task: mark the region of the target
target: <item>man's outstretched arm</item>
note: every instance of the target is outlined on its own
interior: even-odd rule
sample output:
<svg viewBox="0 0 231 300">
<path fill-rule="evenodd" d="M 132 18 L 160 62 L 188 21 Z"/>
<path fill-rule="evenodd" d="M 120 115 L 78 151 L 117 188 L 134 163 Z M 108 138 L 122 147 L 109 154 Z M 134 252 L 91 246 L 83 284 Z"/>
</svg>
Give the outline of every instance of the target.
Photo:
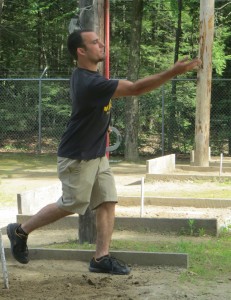
<svg viewBox="0 0 231 300">
<path fill-rule="evenodd" d="M 178 75 L 182 74 L 197 68 L 201 65 L 201 60 L 197 58 L 190 61 L 186 58 L 175 63 L 173 67 L 163 72 L 140 79 L 134 82 L 129 81 L 125 80 L 119 80 L 117 88 L 113 96 L 113 98 L 128 96 L 134 96 L 141 95 L 145 93 L 149 92 L 159 87 L 166 82 L 171 79 Z"/>
</svg>

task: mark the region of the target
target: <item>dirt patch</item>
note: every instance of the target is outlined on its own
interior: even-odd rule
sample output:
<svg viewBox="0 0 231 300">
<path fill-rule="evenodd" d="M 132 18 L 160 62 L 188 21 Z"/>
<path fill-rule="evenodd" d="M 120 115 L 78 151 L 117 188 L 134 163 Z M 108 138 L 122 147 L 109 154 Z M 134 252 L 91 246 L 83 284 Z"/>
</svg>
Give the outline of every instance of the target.
<svg viewBox="0 0 231 300">
<path fill-rule="evenodd" d="M 81 299 L 85 300 L 96 299 L 104 300 L 119 299 L 126 300 L 151 299 L 192 299 L 211 300 L 215 299 L 230 300 L 231 287 L 230 289 L 231 280 L 220 273 L 219 278 L 215 278 L 211 281 L 203 281 L 188 269 L 156 267 L 144 267 L 132 266 L 132 271 L 130 275 L 126 276 L 119 276 L 103 274 L 96 274 L 88 272 L 88 264 L 83 262 L 75 261 L 65 261 L 42 260 L 38 261 L 32 261 L 27 265 L 22 265 L 14 261 L 7 261 L 10 289 L 0 288 L 0 299 L 13 300 L 21 300 L 34 299 L 32 300 L 55 299 L 59 300 L 68 299 Z M 218 196 L 224 189 L 231 191 L 229 186 L 221 186 L 216 183 L 197 184 L 193 182 L 176 182 L 157 182 L 150 184 L 145 184 L 145 192 L 148 194 L 166 196 L 166 193 L 175 195 L 181 191 L 192 193 L 200 191 L 214 191 L 214 198 Z M 119 195 L 140 195 L 140 181 L 141 177 L 145 177 L 145 165 L 139 165 L 121 164 L 118 166 L 112 166 L 114 171 L 117 188 Z M 203 211 L 190 208 L 156 207 L 145 207 L 145 216 L 166 217 L 182 216 L 199 213 Z M 9 178 L 4 180 L 9 183 L 8 188 L 15 182 L 14 190 L 17 186 L 17 192 L 27 189 L 27 186 L 31 187 L 47 185 L 47 178 L 42 177 L 32 179 L 27 172 L 26 178 Z M 140 212 L 138 206 L 134 207 L 117 207 L 117 215 L 128 215 L 138 216 Z M 209 217 L 214 217 L 218 212 L 213 209 L 209 209 L 205 208 L 204 214 Z M 51 185 L 57 180 L 55 174 L 49 178 Z M 225 208 L 219 208 L 219 214 L 230 212 Z M 127 231 L 125 238 L 132 238 Z M 3 288 L 3 278 L 0 278 L 0 284 Z M 187 279 L 182 281 L 183 273 Z M 53 238 L 57 239 L 57 235 Z"/>
<path fill-rule="evenodd" d="M 119 299 L 127 300 L 150 299 L 206 299 L 210 300 L 217 299 L 227 300 L 230 299 L 230 281 L 226 278 L 218 278 L 211 281 L 203 282 L 197 279 L 195 275 L 189 271 L 182 269 L 175 268 L 141 267 L 134 266 L 130 275 L 126 276 L 121 276 L 102 274 L 96 274 L 88 272 L 88 264 L 82 262 L 41 260 L 43 261 L 32 261 L 26 266 L 11 262 L 8 263 L 8 268 L 10 280 L 10 290 L 2 289 L 0 292 L 0 299 L 13 300 L 25 300 L 29 299 L 38 300 L 47 299 L 45 300 L 55 299 L 59 300 L 68 299 L 72 300 L 75 299 L 100 299 L 104 300 Z M 181 274 L 186 272 L 189 280 L 181 282 Z"/>
</svg>

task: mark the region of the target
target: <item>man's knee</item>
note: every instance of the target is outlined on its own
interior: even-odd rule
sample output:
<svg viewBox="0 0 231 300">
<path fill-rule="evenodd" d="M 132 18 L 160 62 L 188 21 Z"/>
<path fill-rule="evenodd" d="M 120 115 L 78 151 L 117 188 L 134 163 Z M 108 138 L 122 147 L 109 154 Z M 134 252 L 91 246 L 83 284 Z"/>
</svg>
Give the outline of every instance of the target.
<svg viewBox="0 0 231 300">
<path fill-rule="evenodd" d="M 100 211 L 104 211 L 102 210 L 109 211 L 113 211 L 114 213 L 115 209 L 115 206 L 117 202 L 104 202 L 100 204 L 96 209 L 97 212 L 97 210 Z"/>
<path fill-rule="evenodd" d="M 117 202 L 102 202 L 104 203 L 100 204 L 106 208 L 114 208 Z"/>
</svg>

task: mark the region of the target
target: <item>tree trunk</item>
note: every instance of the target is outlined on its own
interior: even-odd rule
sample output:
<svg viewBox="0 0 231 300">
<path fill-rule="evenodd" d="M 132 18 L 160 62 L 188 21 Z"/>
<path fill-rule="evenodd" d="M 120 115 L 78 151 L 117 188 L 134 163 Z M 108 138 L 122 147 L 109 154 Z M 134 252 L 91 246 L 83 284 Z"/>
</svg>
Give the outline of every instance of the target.
<svg viewBox="0 0 231 300">
<path fill-rule="evenodd" d="M 170 118 L 169 122 L 168 139 L 168 151 L 171 152 L 173 147 L 174 135 L 175 137 L 177 129 L 176 114 L 176 110 L 177 94 L 176 96 L 177 90 L 177 82 L 174 80 L 172 80 L 172 96 L 170 108 Z M 175 43 L 174 60 L 174 64 L 179 58 L 179 53 L 180 45 L 182 34 L 182 30 L 181 26 L 182 20 L 182 0 L 178 0 L 178 22 L 176 30 Z"/>
<path fill-rule="evenodd" d="M 93 5 L 93 0 L 80 0 L 79 5 L 81 12 L 81 17 L 80 22 L 83 29 L 91 29 L 95 31 L 99 36 L 100 40 L 104 41 L 104 1 L 102 0 L 95 1 L 95 6 L 90 9 L 84 9 L 92 5 Z M 79 243 L 87 243 L 91 244 L 96 242 L 96 222 L 95 213 L 88 208 L 86 212 L 83 216 L 79 216 L 79 230 L 78 234 L 79 238 Z M 102 65 L 101 67 L 100 69 L 102 69 Z"/>
<path fill-rule="evenodd" d="M 82 29 L 86 29 L 93 30 L 96 32 L 99 37 L 100 41 L 104 41 L 104 0 L 92 1 L 94 0 L 80 0 L 79 2 L 80 14 L 80 24 Z M 100 62 L 98 66 L 100 67 L 98 69 L 100 73 L 103 73 L 104 66 L 104 62 Z"/>
<path fill-rule="evenodd" d="M 138 78 L 140 63 L 140 46 L 141 34 L 142 20 L 143 4 L 143 0 L 133 0 L 133 13 L 132 11 L 133 19 L 131 29 L 131 38 L 129 59 L 128 72 L 128 80 L 132 81 L 136 81 Z M 126 98 L 126 117 L 125 140 L 125 159 L 130 161 L 134 161 L 138 159 L 138 138 L 139 116 L 139 110 L 138 97 L 133 97 Z"/>
<path fill-rule="evenodd" d="M 198 72 L 197 94 L 196 96 L 197 100 L 196 107 L 195 134 L 195 158 L 194 165 L 205 167 L 209 166 L 209 143 L 210 121 L 211 88 L 212 68 L 212 51 L 214 28 L 214 0 L 200 0 L 200 39 L 199 56 L 202 61 L 202 65 Z"/>
<path fill-rule="evenodd" d="M 84 215 L 80 215 L 79 218 L 79 243 L 82 244 L 86 242 L 86 243 L 93 244 L 96 242 L 96 232 L 95 217 L 95 213 L 89 209 L 88 208 L 86 212 Z"/>
<path fill-rule="evenodd" d="M 95 18 L 94 11 L 93 7 L 91 10 L 90 8 L 93 4 L 93 0 L 79 0 L 80 16 L 80 24 L 82 29 L 85 29 L 94 30 L 94 24 L 96 23 Z"/>
<path fill-rule="evenodd" d="M 1 19 L 2 11 L 4 3 L 4 0 L 0 0 L 0 21 Z"/>
</svg>

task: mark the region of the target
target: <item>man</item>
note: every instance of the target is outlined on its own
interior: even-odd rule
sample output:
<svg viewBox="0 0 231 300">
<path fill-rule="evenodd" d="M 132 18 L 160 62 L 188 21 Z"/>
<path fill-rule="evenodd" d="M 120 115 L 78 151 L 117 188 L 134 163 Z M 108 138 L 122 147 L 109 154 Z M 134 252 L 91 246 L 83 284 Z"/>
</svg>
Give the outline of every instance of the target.
<svg viewBox="0 0 231 300">
<path fill-rule="evenodd" d="M 97 71 L 98 63 L 104 60 L 104 45 L 99 39 L 95 32 L 87 30 L 79 30 L 72 33 L 68 38 L 68 48 L 70 53 L 78 62 L 78 66 L 72 74 L 70 86 L 72 105 L 72 112 L 68 126 L 62 137 L 58 152 L 58 172 L 62 185 L 62 197 L 55 203 L 47 205 L 23 224 L 12 223 L 7 226 L 7 233 L 11 243 L 11 251 L 16 260 L 25 264 L 30 260 L 27 245 L 27 236 L 34 230 L 64 217 L 75 213 L 84 214 L 88 206 L 96 211 L 96 227 L 97 233 L 95 254 L 90 263 L 89 270 L 93 272 L 103 272 L 115 274 L 130 274 L 130 268 L 125 264 L 110 256 L 109 248 L 114 225 L 115 207 L 117 200 L 114 178 L 110 169 L 108 160 L 105 156 L 107 131 L 109 127 L 110 117 L 111 99 L 120 97 L 144 94 L 158 87 L 175 76 L 194 69 L 200 65 L 200 59 L 189 61 L 185 59 L 176 63 L 173 67 L 164 72 L 141 79 L 133 83 L 126 80 L 109 80 L 100 75 Z"/>
</svg>

